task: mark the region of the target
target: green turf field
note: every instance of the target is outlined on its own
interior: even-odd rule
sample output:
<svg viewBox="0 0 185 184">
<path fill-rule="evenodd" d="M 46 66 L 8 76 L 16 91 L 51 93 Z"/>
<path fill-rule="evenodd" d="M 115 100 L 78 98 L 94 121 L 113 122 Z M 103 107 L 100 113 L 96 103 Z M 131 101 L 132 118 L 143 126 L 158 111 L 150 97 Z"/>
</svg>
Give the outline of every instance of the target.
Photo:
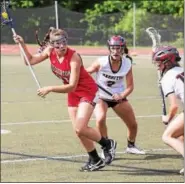
<svg viewBox="0 0 185 184">
<path fill-rule="evenodd" d="M 110 109 L 108 113 L 107 121 L 110 137 L 118 141 L 116 160 L 109 166 L 107 166 L 100 171 L 94 172 L 79 172 L 79 169 L 87 159 L 87 155 L 73 132 L 71 123 L 68 116 L 66 102 L 66 95 L 62 94 L 49 94 L 46 99 L 39 98 L 36 94 L 37 87 L 31 75 L 29 70 L 23 63 L 20 56 L 1 56 L 1 129 L 12 131 L 8 134 L 1 134 L 1 182 L 162 182 L 166 183 L 171 182 L 184 182 L 184 177 L 178 174 L 179 170 L 183 167 L 183 160 L 181 156 L 163 143 L 161 139 L 162 134 L 165 128 L 161 122 L 161 102 L 157 86 L 157 74 L 155 69 L 150 60 L 151 56 L 138 56 L 134 57 L 133 73 L 135 78 L 135 89 L 129 100 L 134 108 L 139 126 L 137 140 L 137 145 L 146 151 L 147 155 L 132 155 L 124 153 L 126 146 L 126 129 L 124 124 Z M 49 61 L 34 67 L 37 76 L 42 86 L 62 83 L 50 71 Z M 96 57 L 83 56 L 84 63 L 87 67 Z M 95 126 L 95 121 L 93 116 L 90 125 Z M 101 151 L 100 147 L 97 143 L 97 150 Z"/>
</svg>

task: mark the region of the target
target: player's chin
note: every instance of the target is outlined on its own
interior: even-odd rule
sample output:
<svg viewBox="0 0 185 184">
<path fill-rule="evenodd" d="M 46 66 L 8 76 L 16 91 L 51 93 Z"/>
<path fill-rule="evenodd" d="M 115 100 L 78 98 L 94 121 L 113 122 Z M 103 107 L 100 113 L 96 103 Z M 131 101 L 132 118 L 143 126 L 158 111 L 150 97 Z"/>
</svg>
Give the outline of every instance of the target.
<svg viewBox="0 0 185 184">
<path fill-rule="evenodd" d="M 65 52 L 67 48 L 61 48 L 60 50 L 61 52 Z"/>
<path fill-rule="evenodd" d="M 55 48 L 56 51 L 59 52 L 65 53 L 66 49 L 67 48 Z"/>
<path fill-rule="evenodd" d="M 112 55 L 112 59 L 115 60 L 120 60 L 120 55 Z"/>
</svg>

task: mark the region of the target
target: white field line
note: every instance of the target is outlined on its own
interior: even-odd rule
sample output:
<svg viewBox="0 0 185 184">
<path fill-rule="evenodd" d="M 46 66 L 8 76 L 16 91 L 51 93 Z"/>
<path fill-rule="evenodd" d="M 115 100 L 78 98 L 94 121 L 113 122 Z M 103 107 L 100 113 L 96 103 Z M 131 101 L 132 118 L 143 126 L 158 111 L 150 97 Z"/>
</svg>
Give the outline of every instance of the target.
<svg viewBox="0 0 185 184">
<path fill-rule="evenodd" d="M 17 122 L 13 122 L 3 123 L 5 122 L 1 123 L 1 127 L 2 125 L 4 126 L 19 125 L 34 124 L 39 124 L 54 123 L 60 123 L 71 122 L 71 120 L 69 119 L 66 119 L 62 120 L 50 120 L 36 121 L 37 120 L 33 121 Z M 136 116 L 136 118 L 154 118 L 161 117 L 161 115 L 157 114 L 155 115 L 144 115 Z M 118 117 L 107 117 L 107 119 L 121 119 Z M 95 120 L 95 118 L 91 118 L 91 120 Z"/>
<path fill-rule="evenodd" d="M 1 160 L 1 164 L 12 163 L 24 162 L 33 161 L 39 161 L 48 160 L 63 159 L 70 159 L 75 158 L 86 157 L 89 155 L 81 154 L 79 155 L 73 155 L 67 156 L 55 157 L 51 157 L 35 158 L 30 158 L 22 159 L 6 160 Z M 155 148 L 157 149 L 143 150 L 147 153 L 148 152 L 152 153 L 150 152 L 161 152 L 166 151 L 170 151 L 173 149 L 167 148 L 169 149 Z M 125 152 L 116 152 L 116 154 L 128 154 Z"/>
</svg>

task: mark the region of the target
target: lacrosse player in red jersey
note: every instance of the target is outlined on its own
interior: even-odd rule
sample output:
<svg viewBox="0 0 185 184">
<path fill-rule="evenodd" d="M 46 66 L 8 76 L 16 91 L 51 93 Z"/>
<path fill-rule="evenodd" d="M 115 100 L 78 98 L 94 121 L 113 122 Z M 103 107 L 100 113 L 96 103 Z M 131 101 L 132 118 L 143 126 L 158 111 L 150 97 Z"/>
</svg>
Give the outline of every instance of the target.
<svg viewBox="0 0 185 184">
<path fill-rule="evenodd" d="M 40 52 L 34 55 L 30 53 L 22 37 L 18 35 L 14 36 L 15 42 L 21 44 L 29 60 L 31 65 L 37 64 L 49 58 L 50 59 L 51 69 L 54 75 L 55 75 L 63 81 L 63 84 L 55 86 L 48 86 L 40 88 L 37 92 L 39 96 L 44 97 L 49 93 L 53 92 L 56 93 L 68 93 L 68 110 L 73 126 L 75 132 L 82 144 L 85 148 L 88 154 L 90 159 L 81 169 L 81 171 L 93 171 L 98 170 L 104 167 L 105 163 L 99 156 L 94 146 L 93 141 L 98 142 L 108 153 L 107 157 L 108 163 L 106 164 L 110 164 L 114 158 L 116 145 L 116 141 L 102 137 L 98 131 L 88 126 L 89 120 L 92 114 L 97 100 L 96 95 L 98 88 L 95 82 L 91 76 L 87 72 L 84 68 L 81 57 L 76 51 L 71 49 L 67 44 L 68 38 L 67 34 L 64 30 L 60 29 L 51 28 L 46 35 L 44 40 L 41 45 Z"/>
<path fill-rule="evenodd" d="M 184 72 L 183 68 L 179 65 L 179 61 L 181 60 L 179 53 L 175 47 L 169 46 L 163 46 L 156 49 L 156 50 L 153 54 L 153 58 L 154 62 L 157 66 L 158 70 L 160 70 L 162 75 L 160 82 L 162 87 L 163 92 L 165 97 L 167 97 L 169 101 L 169 111 L 167 115 L 162 115 L 162 120 L 167 126 L 162 136 L 162 140 L 168 145 L 178 152 L 179 153 L 184 157 L 184 112 L 182 112 L 176 116 L 177 111 L 179 106 L 179 102 L 184 105 Z M 180 170 L 180 174 L 184 174 L 184 168 Z"/>
<path fill-rule="evenodd" d="M 96 81 L 99 87 L 99 92 L 100 98 L 95 108 L 95 114 L 97 127 L 103 137 L 108 137 L 106 122 L 106 116 L 108 108 L 112 108 L 115 112 L 123 121 L 126 125 L 128 129 L 128 133 L 127 138 L 128 142 L 126 150 L 127 153 L 138 154 L 145 154 L 145 152 L 139 149 L 135 144 L 137 132 L 137 124 L 134 112 L 130 104 L 127 99 L 127 98 L 132 92 L 134 88 L 132 69 L 131 58 L 124 54 L 128 54 L 128 49 L 126 46 L 126 40 L 121 36 L 117 35 L 111 37 L 108 41 L 108 48 L 110 52 L 110 55 L 101 57 L 96 60 L 91 66 L 86 69 L 90 74 L 96 72 Z M 107 154 L 106 150 L 103 149 L 102 155 L 106 156 Z M 124 77 L 126 80 L 126 87 L 124 81 Z"/>
</svg>

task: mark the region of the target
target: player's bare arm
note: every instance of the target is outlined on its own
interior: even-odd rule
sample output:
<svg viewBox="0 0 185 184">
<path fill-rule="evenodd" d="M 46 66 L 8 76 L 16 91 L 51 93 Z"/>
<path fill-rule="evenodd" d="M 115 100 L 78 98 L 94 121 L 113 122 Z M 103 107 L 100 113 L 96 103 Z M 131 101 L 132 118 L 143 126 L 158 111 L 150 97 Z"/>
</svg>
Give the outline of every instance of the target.
<svg viewBox="0 0 185 184">
<path fill-rule="evenodd" d="M 63 93 L 68 93 L 74 91 L 75 91 L 77 85 L 79 80 L 80 70 L 81 65 L 82 61 L 81 63 L 81 58 L 75 53 L 74 53 L 71 60 L 70 64 L 71 68 L 71 72 L 69 82 L 69 84 L 65 84 L 57 86 L 52 86 L 48 87 L 48 89 L 50 92 Z"/>
<path fill-rule="evenodd" d="M 32 55 L 31 54 L 30 64 L 33 65 L 37 64 L 45 60 L 49 57 L 50 49 L 52 48 L 48 47 L 46 48 L 45 48 L 43 52 Z"/>
<path fill-rule="evenodd" d="M 34 54 L 34 55 L 30 53 L 29 49 L 28 49 L 26 44 L 25 44 L 24 40 L 21 36 L 17 35 L 16 34 L 13 38 L 16 43 L 20 43 L 22 46 L 29 61 L 30 65 L 34 65 L 39 63 L 43 61 L 48 58 L 49 49 L 50 49 L 48 46 L 42 53 Z M 25 60 L 25 64 L 28 65 L 26 61 Z"/>
<path fill-rule="evenodd" d="M 132 67 L 127 74 L 126 77 L 126 88 L 123 93 L 121 93 L 122 98 L 126 98 L 127 96 L 131 94 L 134 88 L 133 76 L 132 69 Z"/>
<path fill-rule="evenodd" d="M 96 61 L 92 63 L 92 65 L 87 68 L 86 69 L 87 72 L 91 74 L 96 72 L 99 71 L 100 66 L 99 61 L 96 60 Z"/>
<path fill-rule="evenodd" d="M 166 122 L 170 122 L 175 116 L 177 112 L 178 108 L 178 104 L 177 99 L 174 93 L 172 93 L 168 95 L 169 107 L 169 112 L 166 116 L 167 119 Z"/>
</svg>

